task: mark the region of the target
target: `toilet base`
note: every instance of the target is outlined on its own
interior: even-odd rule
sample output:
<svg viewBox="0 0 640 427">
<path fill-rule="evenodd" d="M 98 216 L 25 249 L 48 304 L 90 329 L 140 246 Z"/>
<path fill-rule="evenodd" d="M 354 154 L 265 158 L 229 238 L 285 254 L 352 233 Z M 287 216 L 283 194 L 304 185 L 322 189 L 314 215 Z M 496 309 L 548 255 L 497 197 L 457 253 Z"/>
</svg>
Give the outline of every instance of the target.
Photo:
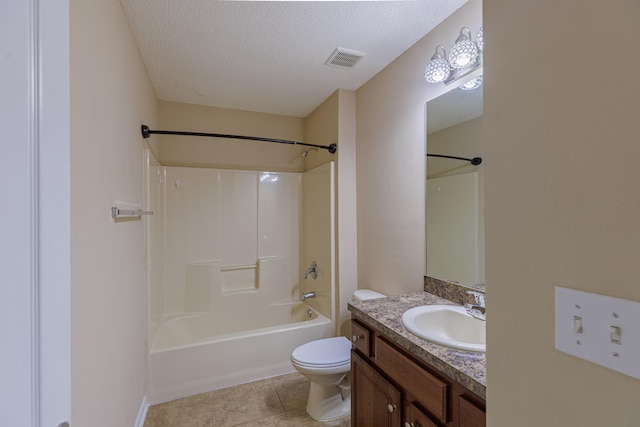
<svg viewBox="0 0 640 427">
<path fill-rule="evenodd" d="M 309 416 L 315 420 L 324 422 L 331 421 L 341 418 L 350 414 L 351 404 L 349 397 L 343 399 L 343 396 L 339 386 L 324 386 L 311 381 L 308 400 L 306 410 Z"/>
</svg>

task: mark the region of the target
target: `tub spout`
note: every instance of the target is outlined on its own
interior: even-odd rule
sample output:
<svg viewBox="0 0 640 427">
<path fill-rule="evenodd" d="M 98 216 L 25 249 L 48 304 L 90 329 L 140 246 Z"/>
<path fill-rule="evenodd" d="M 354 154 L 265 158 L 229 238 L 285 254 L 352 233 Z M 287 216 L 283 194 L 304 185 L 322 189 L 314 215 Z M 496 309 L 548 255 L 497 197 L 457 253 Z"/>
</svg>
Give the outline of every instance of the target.
<svg viewBox="0 0 640 427">
<path fill-rule="evenodd" d="M 308 298 L 315 298 L 316 296 L 315 292 L 313 291 L 305 293 L 304 292 L 301 296 L 301 301 L 304 301 Z"/>
</svg>

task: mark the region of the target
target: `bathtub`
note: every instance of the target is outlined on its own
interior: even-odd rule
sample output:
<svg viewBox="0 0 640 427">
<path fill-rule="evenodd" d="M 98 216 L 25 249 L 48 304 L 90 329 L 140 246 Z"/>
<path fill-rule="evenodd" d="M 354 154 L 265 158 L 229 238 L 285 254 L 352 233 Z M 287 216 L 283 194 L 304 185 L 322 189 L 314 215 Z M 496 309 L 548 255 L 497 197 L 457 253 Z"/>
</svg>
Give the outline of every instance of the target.
<svg viewBox="0 0 640 427">
<path fill-rule="evenodd" d="M 221 316 L 223 320 L 217 319 L 219 313 L 210 313 L 167 319 L 159 326 L 150 351 L 150 388 L 147 400 L 152 404 L 283 374 L 295 371 L 288 358 L 295 347 L 312 340 L 333 336 L 334 327 L 331 320 L 302 302 L 271 303 L 260 308 L 256 307 L 246 308 L 246 312 L 237 312 Z"/>
</svg>

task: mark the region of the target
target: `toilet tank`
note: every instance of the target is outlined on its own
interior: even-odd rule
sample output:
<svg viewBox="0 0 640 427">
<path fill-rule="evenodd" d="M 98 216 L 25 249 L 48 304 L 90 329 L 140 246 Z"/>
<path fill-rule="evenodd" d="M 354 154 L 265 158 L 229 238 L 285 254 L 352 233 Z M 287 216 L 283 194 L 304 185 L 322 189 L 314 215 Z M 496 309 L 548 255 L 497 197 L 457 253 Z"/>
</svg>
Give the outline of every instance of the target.
<svg viewBox="0 0 640 427">
<path fill-rule="evenodd" d="M 354 292 L 352 297 L 352 301 L 355 305 L 361 302 L 361 301 L 374 299 L 386 297 L 386 295 L 380 293 L 369 289 L 359 289 Z"/>
</svg>

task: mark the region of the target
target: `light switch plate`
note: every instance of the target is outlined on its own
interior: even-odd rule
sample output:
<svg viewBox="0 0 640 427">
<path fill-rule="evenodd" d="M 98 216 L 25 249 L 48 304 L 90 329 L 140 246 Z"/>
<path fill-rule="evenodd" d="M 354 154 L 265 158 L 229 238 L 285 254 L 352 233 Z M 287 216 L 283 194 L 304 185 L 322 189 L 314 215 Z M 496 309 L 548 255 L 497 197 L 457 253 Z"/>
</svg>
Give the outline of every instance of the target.
<svg viewBox="0 0 640 427">
<path fill-rule="evenodd" d="M 640 379 L 640 302 L 595 294 L 556 286 L 555 291 L 555 347 L 559 350 L 627 375 Z M 576 319 L 580 319 L 581 327 L 576 328 Z"/>
</svg>

